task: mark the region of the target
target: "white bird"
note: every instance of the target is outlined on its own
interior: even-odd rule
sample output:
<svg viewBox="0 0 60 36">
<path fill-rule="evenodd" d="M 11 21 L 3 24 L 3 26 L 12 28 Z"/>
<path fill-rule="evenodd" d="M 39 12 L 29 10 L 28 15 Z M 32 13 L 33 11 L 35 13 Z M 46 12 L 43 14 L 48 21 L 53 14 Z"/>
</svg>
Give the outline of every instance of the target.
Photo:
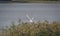
<svg viewBox="0 0 60 36">
<path fill-rule="evenodd" d="M 33 22 L 33 19 L 35 18 L 30 18 L 27 14 L 26 16 L 29 20 L 29 22 Z"/>
</svg>

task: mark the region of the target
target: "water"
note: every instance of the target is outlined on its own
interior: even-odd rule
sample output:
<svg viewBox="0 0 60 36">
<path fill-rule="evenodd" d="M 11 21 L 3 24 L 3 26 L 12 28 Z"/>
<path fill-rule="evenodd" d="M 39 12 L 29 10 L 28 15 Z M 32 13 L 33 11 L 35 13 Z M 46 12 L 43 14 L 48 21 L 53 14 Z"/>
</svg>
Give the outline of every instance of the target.
<svg viewBox="0 0 60 36">
<path fill-rule="evenodd" d="M 28 17 L 27 19 L 26 14 L 28 14 L 31 18 L 34 17 L 35 17 L 34 21 L 42 20 L 55 21 L 60 20 L 60 4 L 56 4 L 52 3 L 54 4 L 50 3 L 0 3 L 0 28 L 4 26 L 10 25 L 12 21 L 15 21 L 16 24 L 19 18 L 23 21 L 28 21 Z"/>
</svg>

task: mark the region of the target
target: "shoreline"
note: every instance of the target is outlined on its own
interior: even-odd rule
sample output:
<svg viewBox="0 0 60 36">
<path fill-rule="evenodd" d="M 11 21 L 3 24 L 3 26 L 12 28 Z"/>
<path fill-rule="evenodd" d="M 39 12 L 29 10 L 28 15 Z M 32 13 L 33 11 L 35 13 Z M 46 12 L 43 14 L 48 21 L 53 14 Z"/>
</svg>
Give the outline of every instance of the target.
<svg viewBox="0 0 60 36">
<path fill-rule="evenodd" d="M 32 1 L 28 2 L 22 1 L 24 2 L 18 1 L 0 1 L 0 3 L 60 3 L 60 1 Z"/>
</svg>

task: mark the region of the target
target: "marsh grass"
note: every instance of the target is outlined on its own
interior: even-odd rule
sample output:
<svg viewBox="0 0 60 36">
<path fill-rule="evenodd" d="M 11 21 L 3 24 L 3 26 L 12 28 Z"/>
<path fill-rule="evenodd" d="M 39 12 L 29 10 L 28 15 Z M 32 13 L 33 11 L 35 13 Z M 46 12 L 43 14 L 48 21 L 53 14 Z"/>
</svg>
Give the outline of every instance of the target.
<svg viewBox="0 0 60 36">
<path fill-rule="evenodd" d="M 40 22 L 34 23 L 36 22 L 28 23 L 30 22 L 24 23 L 20 23 L 17 25 L 16 26 L 13 22 L 12 25 L 11 24 L 10 28 L 6 29 L 3 34 L 3 31 L 1 34 L 3 35 L 0 35 L 0 36 L 4 35 L 2 36 L 60 36 L 60 22 L 56 22 L 48 23 L 48 21 L 46 21 L 42 23 Z"/>
</svg>

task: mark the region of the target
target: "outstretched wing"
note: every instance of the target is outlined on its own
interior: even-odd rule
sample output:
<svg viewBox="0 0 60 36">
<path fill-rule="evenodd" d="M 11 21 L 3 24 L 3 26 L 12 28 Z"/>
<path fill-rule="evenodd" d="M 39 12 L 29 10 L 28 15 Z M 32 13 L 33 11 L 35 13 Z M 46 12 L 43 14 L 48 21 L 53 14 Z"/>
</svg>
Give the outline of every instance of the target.
<svg viewBox="0 0 60 36">
<path fill-rule="evenodd" d="M 30 21 L 31 19 L 27 14 L 26 16 Z"/>
</svg>

